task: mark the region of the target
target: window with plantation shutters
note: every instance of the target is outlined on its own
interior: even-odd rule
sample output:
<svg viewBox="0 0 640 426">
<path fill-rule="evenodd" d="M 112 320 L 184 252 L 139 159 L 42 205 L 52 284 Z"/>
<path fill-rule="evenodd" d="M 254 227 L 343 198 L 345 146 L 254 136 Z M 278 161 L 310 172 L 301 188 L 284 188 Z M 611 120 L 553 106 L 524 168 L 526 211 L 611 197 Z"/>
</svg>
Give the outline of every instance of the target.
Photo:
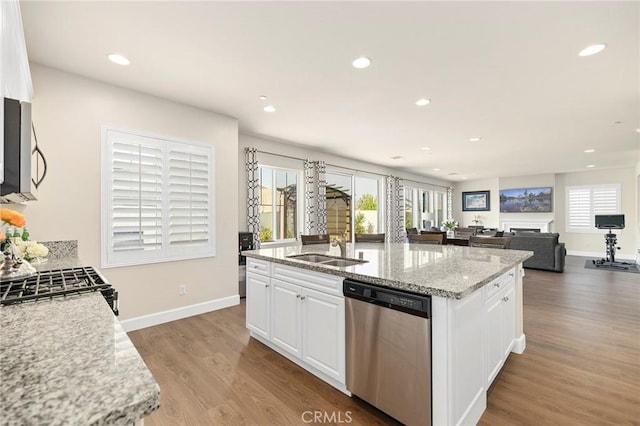
<svg viewBox="0 0 640 426">
<path fill-rule="evenodd" d="M 102 267 L 109 267 L 213 256 L 215 252 L 213 225 L 213 152 L 212 147 L 182 142 L 134 132 L 104 127 L 102 141 L 103 166 L 102 171 Z"/>
<path fill-rule="evenodd" d="M 605 185 L 573 186 L 566 187 L 566 231 L 579 233 L 602 232 L 595 228 L 595 215 L 618 214 L 621 208 L 620 201 L 620 184 L 607 184 Z"/>
</svg>

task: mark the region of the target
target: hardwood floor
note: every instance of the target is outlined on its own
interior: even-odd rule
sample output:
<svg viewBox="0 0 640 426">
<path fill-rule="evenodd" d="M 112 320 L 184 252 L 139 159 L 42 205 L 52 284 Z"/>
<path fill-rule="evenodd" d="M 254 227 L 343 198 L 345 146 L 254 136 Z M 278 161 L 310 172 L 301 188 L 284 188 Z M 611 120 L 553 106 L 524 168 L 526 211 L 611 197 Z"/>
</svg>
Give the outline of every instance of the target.
<svg viewBox="0 0 640 426">
<path fill-rule="evenodd" d="M 640 276 L 636 274 L 583 269 L 584 259 L 568 256 L 565 273 L 527 270 L 524 285 L 524 325 L 528 348 L 522 355 L 511 354 L 488 393 L 488 406 L 479 425 L 640 425 Z M 250 337 L 244 326 L 244 302 L 239 306 L 133 332 L 129 335 L 161 387 L 161 408 L 145 419 L 145 425 L 180 425 L 305 424 L 317 412 L 327 415 L 324 424 L 337 423 L 375 425 L 398 424 L 394 420 L 357 398 L 349 398 Z"/>
</svg>

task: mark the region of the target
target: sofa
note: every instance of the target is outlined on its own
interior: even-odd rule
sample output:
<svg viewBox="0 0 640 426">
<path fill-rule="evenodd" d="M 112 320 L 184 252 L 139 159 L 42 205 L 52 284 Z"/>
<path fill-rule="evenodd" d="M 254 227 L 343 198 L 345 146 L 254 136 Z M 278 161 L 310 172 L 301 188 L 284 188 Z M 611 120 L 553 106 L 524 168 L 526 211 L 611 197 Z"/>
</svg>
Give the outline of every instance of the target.
<svg viewBox="0 0 640 426">
<path fill-rule="evenodd" d="M 511 238 L 510 249 L 517 250 L 524 250 L 533 251 L 534 255 L 523 263 L 524 268 L 538 269 L 559 272 L 563 272 L 565 263 L 566 251 L 564 243 L 559 243 L 559 233 L 527 232 L 519 232 L 511 233 L 505 232 L 503 236 L 508 236 Z"/>
</svg>

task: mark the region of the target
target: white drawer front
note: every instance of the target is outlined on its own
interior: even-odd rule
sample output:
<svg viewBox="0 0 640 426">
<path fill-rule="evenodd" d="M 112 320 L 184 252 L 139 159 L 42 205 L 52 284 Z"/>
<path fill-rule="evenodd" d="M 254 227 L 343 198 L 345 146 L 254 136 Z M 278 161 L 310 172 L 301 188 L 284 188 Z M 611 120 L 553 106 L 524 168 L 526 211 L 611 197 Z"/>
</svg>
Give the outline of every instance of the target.
<svg viewBox="0 0 640 426">
<path fill-rule="evenodd" d="M 493 280 L 485 286 L 485 301 L 489 301 L 497 294 L 502 290 L 508 286 L 508 284 L 515 281 L 515 268 L 512 268 L 497 278 Z"/>
<path fill-rule="evenodd" d="M 246 270 L 247 272 L 251 272 L 269 276 L 271 272 L 271 262 L 266 261 L 247 257 Z"/>
<path fill-rule="evenodd" d="M 302 286 L 331 294 L 342 295 L 342 286 L 343 278 L 338 276 L 321 273 L 305 269 L 278 264 L 273 264 L 273 272 L 272 277 Z"/>
</svg>

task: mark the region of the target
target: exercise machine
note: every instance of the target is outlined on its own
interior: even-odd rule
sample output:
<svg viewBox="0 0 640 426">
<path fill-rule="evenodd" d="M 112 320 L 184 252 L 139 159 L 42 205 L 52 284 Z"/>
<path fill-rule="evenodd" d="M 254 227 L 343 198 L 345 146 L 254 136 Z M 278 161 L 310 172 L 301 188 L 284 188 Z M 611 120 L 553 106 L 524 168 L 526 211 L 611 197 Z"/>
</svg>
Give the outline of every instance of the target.
<svg viewBox="0 0 640 426">
<path fill-rule="evenodd" d="M 617 235 L 612 232 L 613 229 L 623 230 L 625 227 L 624 215 L 620 214 L 616 215 L 595 215 L 595 226 L 599 229 L 604 229 L 608 231 L 605 235 L 606 257 L 600 260 L 593 260 L 594 265 L 598 267 L 616 268 L 623 269 L 628 269 L 632 263 L 615 261 L 615 252 L 621 248 L 617 246 Z"/>
</svg>

